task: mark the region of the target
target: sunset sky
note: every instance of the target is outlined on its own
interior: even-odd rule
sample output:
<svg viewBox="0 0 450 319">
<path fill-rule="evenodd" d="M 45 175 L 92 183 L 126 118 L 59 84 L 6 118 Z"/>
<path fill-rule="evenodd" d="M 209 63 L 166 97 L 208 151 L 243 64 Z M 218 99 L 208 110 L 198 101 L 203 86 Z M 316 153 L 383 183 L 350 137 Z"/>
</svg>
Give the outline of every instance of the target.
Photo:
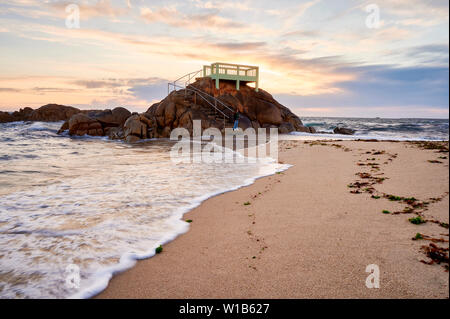
<svg viewBox="0 0 450 319">
<path fill-rule="evenodd" d="M 212 62 L 240 63 L 260 66 L 260 86 L 300 116 L 411 117 L 449 118 L 449 0 L 374 0 L 368 1 L 346 0 L 277 1 L 267 0 L 213 1 L 103 0 L 70 1 L 0 0 L 0 110 L 14 110 L 26 106 L 37 107 L 49 103 L 56 103 L 84 108 L 111 108 L 123 105 L 131 110 L 142 111 L 167 94 L 167 82 Z M 68 28 L 66 6 L 77 3 L 80 10 L 80 28 Z M 367 23 L 374 11 L 367 12 L 366 7 L 372 3 L 379 7 L 380 19 L 378 25 Z"/>
</svg>

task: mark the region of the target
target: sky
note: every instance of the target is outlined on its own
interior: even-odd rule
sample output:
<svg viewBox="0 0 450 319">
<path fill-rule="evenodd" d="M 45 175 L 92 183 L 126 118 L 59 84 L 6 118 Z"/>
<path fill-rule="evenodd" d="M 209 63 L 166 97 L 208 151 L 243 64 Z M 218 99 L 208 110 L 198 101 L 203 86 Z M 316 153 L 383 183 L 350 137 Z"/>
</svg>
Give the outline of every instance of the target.
<svg viewBox="0 0 450 319">
<path fill-rule="evenodd" d="M 85 109 L 101 109 L 122 106 L 140 113 L 167 95 L 167 82 L 215 62 L 237 63 L 260 66 L 260 87 L 273 95 L 277 100 L 300 116 L 449 118 L 449 0 L 304 0 L 241 0 L 237 1 L 165 0 L 46 0 L 0 0 L 0 110 L 12 111 L 27 106 L 35 108 L 48 103 L 70 105 Z"/>
</svg>

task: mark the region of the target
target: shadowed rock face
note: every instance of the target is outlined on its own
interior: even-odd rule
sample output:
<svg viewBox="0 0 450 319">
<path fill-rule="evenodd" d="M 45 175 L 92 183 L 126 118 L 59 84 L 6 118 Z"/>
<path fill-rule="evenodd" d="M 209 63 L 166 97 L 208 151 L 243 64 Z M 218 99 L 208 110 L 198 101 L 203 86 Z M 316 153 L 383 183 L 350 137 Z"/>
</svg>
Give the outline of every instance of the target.
<svg viewBox="0 0 450 319">
<path fill-rule="evenodd" d="M 79 113 L 72 116 L 68 122 L 69 134 L 72 135 L 76 135 L 81 136 L 85 135 L 98 136 L 104 136 L 104 131 L 100 122 L 82 113 Z"/>
<path fill-rule="evenodd" d="M 107 109 L 102 111 L 95 110 L 91 111 L 80 111 L 63 124 L 58 133 L 61 133 L 69 129 L 69 134 L 81 136 L 85 135 L 98 136 L 104 136 L 106 135 L 113 139 L 119 139 L 123 138 L 123 128 L 126 121 L 131 116 L 131 112 L 122 107 L 118 107 L 112 110 Z"/>
<path fill-rule="evenodd" d="M 351 135 L 355 134 L 355 130 L 347 128 L 336 127 L 333 131 L 335 134 L 350 135 Z"/>
<path fill-rule="evenodd" d="M 221 81 L 219 90 L 215 89 L 215 82 L 211 79 L 207 77 L 197 79 L 197 81 L 189 86 L 187 92 L 183 90 L 174 91 L 162 101 L 151 106 L 145 114 L 149 118 L 154 118 L 157 124 L 156 131 L 156 137 L 168 137 L 167 132 L 176 127 L 183 127 L 192 132 L 192 120 L 202 120 L 202 128 L 215 127 L 219 129 L 232 126 L 233 113 L 237 110 L 241 113 L 239 125 L 243 130 L 251 126 L 256 129 L 260 128 L 277 127 L 281 133 L 288 133 L 294 131 L 315 132 L 314 128 L 305 127 L 299 118 L 286 107 L 277 102 L 269 93 L 261 89 L 257 92 L 252 88 L 242 84 L 239 91 L 236 90 L 234 82 Z M 192 90 L 204 92 L 217 98 L 231 108 L 230 110 L 218 103 L 217 108 L 221 111 L 217 111 L 196 93 Z M 210 102 L 214 104 L 214 99 L 206 98 Z"/>
</svg>

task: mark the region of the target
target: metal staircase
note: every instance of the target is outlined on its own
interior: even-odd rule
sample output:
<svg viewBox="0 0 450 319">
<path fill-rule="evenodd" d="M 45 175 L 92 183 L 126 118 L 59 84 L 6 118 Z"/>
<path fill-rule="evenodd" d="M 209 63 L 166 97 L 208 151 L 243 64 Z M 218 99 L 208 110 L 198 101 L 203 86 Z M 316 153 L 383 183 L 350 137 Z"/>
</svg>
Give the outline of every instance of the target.
<svg viewBox="0 0 450 319">
<path fill-rule="evenodd" d="M 226 119 L 231 120 L 234 112 L 233 108 L 228 105 L 219 99 L 207 93 L 202 90 L 190 85 L 192 80 L 195 80 L 196 77 L 204 71 L 202 70 L 198 70 L 187 74 L 183 76 L 172 82 L 168 82 L 168 95 L 172 92 L 170 91 L 184 90 L 185 98 L 187 98 L 189 92 L 194 94 L 194 104 L 197 104 L 197 97 L 206 102 L 206 104 L 212 108 L 211 111 L 206 113 L 208 116 L 212 116 L 217 117 L 217 113 L 220 113 L 223 118 L 225 129 L 226 123 Z"/>
</svg>

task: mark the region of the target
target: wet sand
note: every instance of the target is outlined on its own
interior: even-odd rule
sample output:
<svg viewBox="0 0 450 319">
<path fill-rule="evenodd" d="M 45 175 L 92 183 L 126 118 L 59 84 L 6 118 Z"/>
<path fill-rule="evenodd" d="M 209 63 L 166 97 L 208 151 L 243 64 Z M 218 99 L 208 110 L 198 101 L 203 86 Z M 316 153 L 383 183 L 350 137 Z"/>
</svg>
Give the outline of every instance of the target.
<svg viewBox="0 0 450 319">
<path fill-rule="evenodd" d="M 448 250 L 449 190 L 448 153 L 423 149 L 410 143 L 400 142 L 373 142 L 357 141 L 321 142 L 285 141 L 280 143 L 280 161 L 294 165 L 285 172 L 257 180 L 253 185 L 209 199 L 183 217 L 193 220 L 189 231 L 165 246 L 163 252 L 152 258 L 138 262 L 135 267 L 114 277 L 107 288 L 96 298 L 449 298 L 449 275 L 443 263 L 429 265 L 420 261 L 431 261 L 420 248 L 433 242 L 425 239 L 411 240 L 417 233 L 445 241 L 433 243 Z M 366 267 L 370 264 L 377 264 L 380 270 L 380 289 L 366 288 Z M 411 206 L 404 201 L 413 196 L 416 204 L 425 201 L 426 205 L 406 214 L 393 214 Z M 408 219 L 418 215 L 429 221 L 419 225 L 412 224 Z M 376 184 L 351 187 L 355 182 Z M 387 195 L 394 195 L 404 199 L 388 200 Z M 383 209 L 392 213 L 384 215 Z"/>
</svg>

